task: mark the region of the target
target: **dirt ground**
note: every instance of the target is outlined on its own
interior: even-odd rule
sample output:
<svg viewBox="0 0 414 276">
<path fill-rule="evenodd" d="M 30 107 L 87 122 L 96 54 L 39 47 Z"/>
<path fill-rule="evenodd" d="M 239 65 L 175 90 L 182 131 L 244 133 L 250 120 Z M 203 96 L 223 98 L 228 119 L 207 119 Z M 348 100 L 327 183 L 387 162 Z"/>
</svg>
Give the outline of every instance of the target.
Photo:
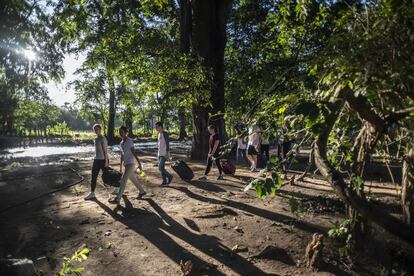
<svg viewBox="0 0 414 276">
<path fill-rule="evenodd" d="M 174 173 L 174 181 L 169 187 L 159 188 L 160 179 L 155 156 L 147 155 L 142 157 L 146 177 L 141 177 L 144 186 L 148 193 L 144 199 L 136 200 L 137 190 L 129 181 L 120 209 L 108 203 L 109 194 L 113 189 L 103 186 L 99 179 L 96 202 L 83 200 L 89 188 L 91 161 L 82 159 L 68 163 L 69 167 L 56 165 L 48 165 L 41 168 L 31 162 L 32 169 L 16 169 L 0 175 L 0 188 L 9 187 L 0 194 L 0 210 L 50 191 L 57 191 L 22 205 L 0 212 L 0 257 L 16 258 L 25 257 L 32 259 L 38 271 L 44 275 L 54 275 L 60 270 L 63 257 L 69 257 L 77 250 L 85 246 L 91 249 L 90 258 L 78 265 L 85 268 L 84 275 L 182 275 L 179 263 L 191 260 L 193 264 L 192 275 L 414 275 L 414 257 L 413 250 L 377 227 L 373 228 L 373 235 L 367 243 L 367 250 L 355 256 L 353 263 L 339 257 L 337 243 L 328 237 L 327 232 L 335 222 L 340 222 L 344 217 L 344 206 L 337 198 L 328 184 L 316 176 L 306 178 L 295 185 L 285 185 L 274 198 L 258 199 L 254 190 L 246 192 L 242 190 L 252 175 L 246 168 L 239 166 L 235 177 L 227 175 L 223 181 L 215 180 L 217 171 L 214 167 L 208 182 L 193 181 L 184 182 Z M 399 212 L 395 189 L 391 184 L 374 183 L 370 183 L 371 199 L 378 204 L 378 208 L 387 208 L 392 212 Z M 323 261 L 316 272 L 308 270 L 303 261 L 306 246 L 314 233 L 324 233 Z M 195 173 L 195 180 L 203 174 L 204 163 L 189 162 Z M 299 203 L 301 211 L 295 214 L 291 211 L 292 199 Z M 58 191 L 61 187 L 79 180 L 84 177 L 83 181 L 69 188 Z M 113 157 L 110 164 L 117 168 L 119 160 Z M 267 254 L 259 254 L 267 247 L 271 248 Z M 295 173 L 290 172 L 288 178 Z"/>
</svg>

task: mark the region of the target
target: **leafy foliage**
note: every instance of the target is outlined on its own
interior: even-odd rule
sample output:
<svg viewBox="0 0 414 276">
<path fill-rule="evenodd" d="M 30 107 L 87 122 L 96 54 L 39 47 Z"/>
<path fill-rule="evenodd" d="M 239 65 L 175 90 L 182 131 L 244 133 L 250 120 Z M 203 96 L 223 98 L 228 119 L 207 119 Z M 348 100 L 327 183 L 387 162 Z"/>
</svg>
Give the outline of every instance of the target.
<svg viewBox="0 0 414 276">
<path fill-rule="evenodd" d="M 58 275 L 60 276 L 75 275 L 82 275 L 84 271 L 84 268 L 80 267 L 74 267 L 73 264 L 75 262 L 82 263 L 80 262 L 86 261 L 91 250 L 87 248 L 84 248 L 79 251 L 77 251 L 70 257 L 64 257 L 64 260 L 62 264 L 62 267 Z"/>
</svg>

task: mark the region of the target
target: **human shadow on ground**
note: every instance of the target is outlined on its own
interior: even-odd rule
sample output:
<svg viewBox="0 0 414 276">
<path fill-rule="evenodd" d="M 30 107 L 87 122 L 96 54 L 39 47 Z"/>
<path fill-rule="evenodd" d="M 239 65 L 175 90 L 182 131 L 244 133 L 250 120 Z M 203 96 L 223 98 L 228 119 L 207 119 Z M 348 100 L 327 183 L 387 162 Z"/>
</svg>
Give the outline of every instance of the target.
<svg viewBox="0 0 414 276">
<path fill-rule="evenodd" d="M 189 197 L 199 201 L 205 202 L 211 204 L 215 204 L 222 205 L 230 207 L 258 216 L 271 220 L 286 223 L 292 224 L 296 227 L 302 230 L 313 233 L 316 232 L 326 232 L 328 229 L 322 226 L 296 220 L 292 217 L 277 213 L 273 212 L 246 204 L 228 199 L 221 200 L 213 198 L 203 196 L 195 193 L 186 187 L 169 187 L 173 189 L 180 191 L 184 193 Z"/>
<path fill-rule="evenodd" d="M 220 242 L 217 237 L 203 234 L 197 234 L 192 232 L 171 217 L 152 199 L 145 199 L 155 212 L 148 212 L 145 216 L 141 216 L 139 221 L 134 218 L 129 218 L 129 214 L 134 213 L 142 214 L 142 210 L 137 208 L 133 208 L 131 203 L 125 196 L 124 198 L 127 207 L 118 207 L 114 210 L 101 202 L 97 201 L 97 204 L 114 219 L 122 223 L 146 239 L 171 259 L 178 264 L 182 261 L 191 260 L 194 264 L 195 269 L 198 267 L 204 270 L 209 266 L 213 271 L 195 271 L 193 275 L 197 275 L 208 272 L 212 275 L 225 275 L 211 266 L 210 266 L 199 257 L 191 253 L 174 241 L 168 234 L 172 235 L 187 243 L 199 251 L 225 265 L 238 274 L 247 275 L 266 275 L 266 273 L 249 262 L 238 254 L 234 254 L 230 249 Z M 122 215 L 118 214 L 119 209 L 122 211 Z"/>
</svg>

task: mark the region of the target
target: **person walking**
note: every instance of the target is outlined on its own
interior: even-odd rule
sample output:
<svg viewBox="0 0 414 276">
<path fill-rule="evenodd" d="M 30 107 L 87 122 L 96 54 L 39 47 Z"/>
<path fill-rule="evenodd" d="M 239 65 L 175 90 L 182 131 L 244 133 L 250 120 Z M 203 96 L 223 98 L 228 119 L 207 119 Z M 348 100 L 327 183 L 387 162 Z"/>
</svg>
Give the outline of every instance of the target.
<svg viewBox="0 0 414 276">
<path fill-rule="evenodd" d="M 270 160 L 270 152 L 269 154 L 270 149 L 269 134 L 262 131 L 260 134 L 260 140 L 261 144 L 260 149 L 260 153 L 265 160 L 265 164 L 266 163 Z"/>
<path fill-rule="evenodd" d="M 259 154 L 260 150 L 260 142 L 259 127 L 256 125 L 252 125 L 249 129 L 248 135 L 247 156 L 247 157 L 251 163 L 251 167 L 250 168 L 252 172 L 256 172 L 257 170 L 257 155 Z"/>
<path fill-rule="evenodd" d="M 164 131 L 162 122 L 157 122 L 155 125 L 156 130 L 158 133 L 158 157 L 159 165 L 158 163 L 159 170 L 161 174 L 162 180 L 162 184 L 161 182 L 160 186 L 166 186 L 171 183 L 173 177 L 165 168 L 165 163 L 166 161 L 170 156 L 169 135 L 168 132 Z"/>
<path fill-rule="evenodd" d="M 223 180 L 222 170 L 219 157 L 220 141 L 216 126 L 212 125 L 208 125 L 208 130 L 210 134 L 209 141 L 209 148 L 207 161 L 207 165 L 204 176 L 200 177 L 199 180 L 203 181 L 207 180 L 207 176 L 209 173 L 211 169 L 214 160 L 215 162 L 219 172 L 219 176 L 218 176 L 217 180 Z"/>
<path fill-rule="evenodd" d="M 120 166 L 120 172 L 123 173 L 120 182 L 120 188 L 115 198 L 109 200 L 109 203 L 120 205 L 120 201 L 125 189 L 127 181 L 131 180 L 137 188 L 139 190 L 138 199 L 142 198 L 146 193 L 140 183 L 136 173 L 135 174 L 136 167 L 136 163 L 138 163 L 138 168 L 141 172 L 142 168 L 142 165 L 135 150 L 133 141 L 128 135 L 128 129 L 124 126 L 119 127 L 119 133 L 122 139 L 120 146 L 121 151 Z M 124 166 L 125 170 L 122 170 Z"/>
<path fill-rule="evenodd" d="M 244 162 L 248 165 L 249 163 L 249 159 L 248 161 L 246 153 L 247 147 L 247 135 L 246 137 L 245 133 L 239 133 L 239 136 L 237 140 L 237 160 L 238 164 L 240 161 L 240 157 L 243 158 Z"/>
<path fill-rule="evenodd" d="M 100 171 L 109 166 L 109 160 L 107 147 L 108 145 L 107 139 L 102 135 L 102 128 L 100 124 L 95 124 L 93 127 L 94 132 L 96 133 L 96 137 L 94 140 L 95 154 L 92 166 L 91 179 L 90 193 L 83 199 L 87 200 L 91 200 L 96 199 L 95 191 L 97 183 L 97 178 Z"/>
</svg>

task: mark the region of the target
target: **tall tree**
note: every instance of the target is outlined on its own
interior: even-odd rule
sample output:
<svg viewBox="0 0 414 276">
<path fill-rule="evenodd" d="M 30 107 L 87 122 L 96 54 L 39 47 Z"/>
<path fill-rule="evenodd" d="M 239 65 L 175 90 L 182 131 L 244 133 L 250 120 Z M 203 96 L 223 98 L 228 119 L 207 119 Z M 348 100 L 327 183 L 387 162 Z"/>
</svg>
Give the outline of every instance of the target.
<svg viewBox="0 0 414 276">
<path fill-rule="evenodd" d="M 231 0 L 196 0 L 191 2 L 183 0 L 180 7 L 181 41 L 182 45 L 181 48 L 184 53 L 191 48 L 192 54 L 198 56 L 210 77 L 206 78 L 211 80 L 210 95 L 208 102 L 196 102 L 192 104 L 193 122 L 193 139 L 191 155 L 192 159 L 201 159 L 205 158 L 207 151 L 208 137 L 207 126 L 211 123 L 215 124 L 218 128 L 220 135 L 223 141 L 225 137 L 224 113 L 225 109 L 224 84 L 224 52 L 226 44 L 226 28 L 228 15 L 230 11 L 232 2 Z M 191 44 L 189 48 L 189 41 Z"/>
</svg>

